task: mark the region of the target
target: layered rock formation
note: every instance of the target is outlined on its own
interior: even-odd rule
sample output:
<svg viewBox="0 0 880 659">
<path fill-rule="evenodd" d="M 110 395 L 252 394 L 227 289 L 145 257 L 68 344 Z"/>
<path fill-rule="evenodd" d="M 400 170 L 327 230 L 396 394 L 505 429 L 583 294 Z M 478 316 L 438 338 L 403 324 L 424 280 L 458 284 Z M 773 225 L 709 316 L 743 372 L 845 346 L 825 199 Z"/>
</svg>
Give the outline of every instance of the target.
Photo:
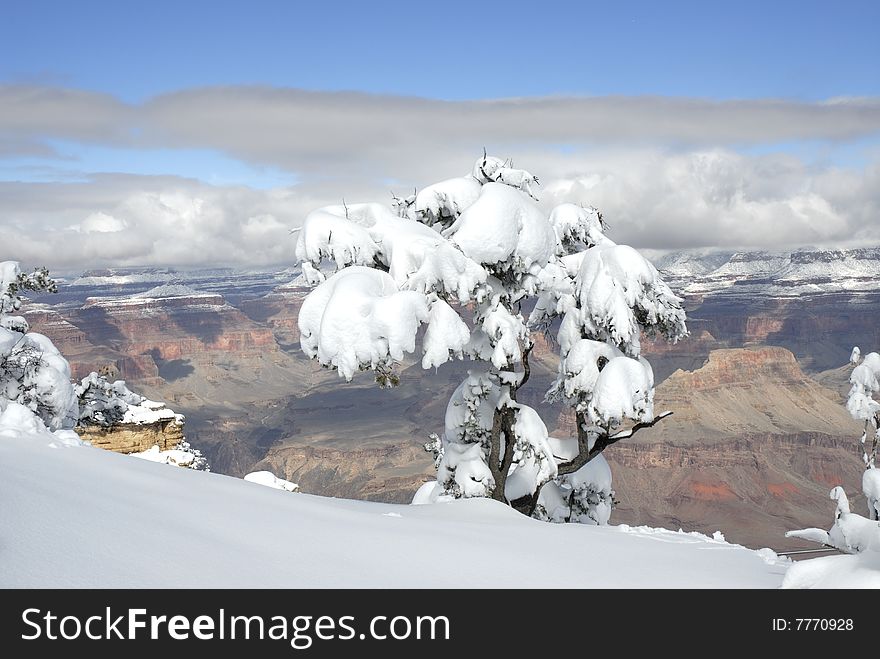
<svg viewBox="0 0 880 659">
<path fill-rule="evenodd" d="M 229 305 L 220 294 L 201 293 L 182 287 L 163 286 L 129 298 L 90 298 L 72 317 L 74 322 L 91 340 L 109 344 L 126 355 L 150 356 L 158 366 L 177 360 L 202 357 L 212 352 L 232 352 L 244 355 L 257 355 L 276 346 L 270 330 L 250 322 L 241 312 Z M 174 373 L 168 373 L 164 379 L 174 379 Z"/>
<path fill-rule="evenodd" d="M 375 500 L 390 502 L 409 503 L 416 489 L 425 482 L 435 478 L 432 461 L 418 443 L 404 443 L 344 450 L 321 446 L 299 445 L 293 444 L 271 448 L 263 460 L 255 468 L 270 468 L 284 475 L 284 479 L 295 480 L 305 492 L 319 492 L 326 496 Z"/>
<path fill-rule="evenodd" d="M 184 439 L 184 425 L 180 420 L 173 419 L 162 419 L 148 423 L 121 423 L 106 427 L 95 425 L 79 426 L 75 430 L 83 440 L 88 441 L 95 447 L 126 454 L 146 451 L 157 445 L 161 451 L 175 449 Z"/>
<path fill-rule="evenodd" d="M 880 331 L 874 321 L 880 304 L 880 248 L 847 250 L 801 250 L 793 252 L 676 253 L 665 256 L 657 262 L 658 267 L 686 302 L 690 327 L 707 331 L 719 341 L 719 346 L 776 345 L 790 349 L 802 365 L 812 371 L 826 370 L 845 363 L 853 345 L 880 345 Z"/>
<path fill-rule="evenodd" d="M 189 413 L 192 409 L 217 402 L 224 404 L 268 398 L 286 393 L 302 373 L 302 365 L 279 350 L 271 328 L 258 324 L 230 304 L 219 293 L 199 292 L 181 285 L 163 285 L 138 294 L 123 297 L 89 296 L 82 305 L 61 307 L 63 315 L 47 313 L 44 305 L 30 309 L 27 314 L 34 330 L 47 334 L 71 360 L 75 377 L 80 377 L 92 371 L 102 370 L 122 378 L 149 395 L 171 401 Z M 254 382 L 261 382 L 262 389 L 254 389 Z"/>
<path fill-rule="evenodd" d="M 298 314 L 304 300 L 311 288 L 301 276 L 288 283 L 278 286 L 266 295 L 256 298 L 243 299 L 240 304 L 241 310 L 251 319 L 270 328 L 281 345 L 298 348 L 299 339 Z"/>
</svg>

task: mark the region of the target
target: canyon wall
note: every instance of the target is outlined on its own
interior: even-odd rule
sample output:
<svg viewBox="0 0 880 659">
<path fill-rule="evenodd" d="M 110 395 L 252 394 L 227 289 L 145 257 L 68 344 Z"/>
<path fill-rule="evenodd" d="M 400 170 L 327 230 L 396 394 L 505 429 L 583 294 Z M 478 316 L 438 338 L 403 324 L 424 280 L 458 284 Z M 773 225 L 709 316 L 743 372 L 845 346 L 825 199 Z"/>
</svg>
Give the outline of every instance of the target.
<svg viewBox="0 0 880 659">
<path fill-rule="evenodd" d="M 862 468 L 856 443 L 860 430 L 841 406 L 849 369 L 842 368 L 854 343 L 866 350 L 880 348 L 880 334 L 873 321 L 880 309 L 880 253 L 855 255 L 684 255 L 669 264 L 670 279 L 688 307 L 691 336 L 675 345 L 646 339 L 643 347 L 657 378 L 656 410 L 673 409 L 673 416 L 608 450 L 620 502 L 612 521 L 724 532 L 731 538 L 751 545 L 792 546 L 781 537 L 785 529 L 814 525 L 827 528 L 832 518 L 826 491 L 838 483 L 855 495 Z M 429 433 L 442 430 L 445 403 L 470 366 L 459 362 L 425 372 L 412 360 L 400 365 L 401 387 L 380 391 L 366 372 L 349 384 L 304 358 L 298 347 L 297 313 L 308 290 L 294 273 L 174 273 L 191 288 L 150 294 L 148 289 L 172 276 L 161 271 L 130 275 L 110 271 L 79 279 L 54 297 L 44 296 L 25 310 L 34 330 L 47 334 L 70 360 L 77 378 L 104 366 L 133 387 L 187 415 L 187 438 L 207 454 L 215 470 L 237 476 L 262 467 L 300 484 L 304 492 L 402 502 L 434 474 L 431 459 L 421 446 Z M 560 405 L 546 405 L 541 399 L 557 368 L 553 347 L 540 340 L 532 355 L 533 379 L 521 392 L 522 401 L 538 408 L 554 435 L 572 432 L 571 418 Z"/>
</svg>

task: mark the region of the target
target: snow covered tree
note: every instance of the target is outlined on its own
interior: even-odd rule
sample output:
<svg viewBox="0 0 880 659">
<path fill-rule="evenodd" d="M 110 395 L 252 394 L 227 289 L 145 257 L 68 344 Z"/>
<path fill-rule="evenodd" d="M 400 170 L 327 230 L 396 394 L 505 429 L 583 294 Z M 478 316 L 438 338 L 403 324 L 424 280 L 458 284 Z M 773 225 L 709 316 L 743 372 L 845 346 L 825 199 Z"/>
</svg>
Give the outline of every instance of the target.
<svg viewBox="0 0 880 659">
<path fill-rule="evenodd" d="M 876 466 L 876 456 L 880 431 L 880 404 L 873 397 L 880 388 L 880 354 L 872 351 L 862 359 L 859 348 L 855 347 L 852 352 L 850 362 L 856 365 L 849 380 L 852 386 L 847 399 L 847 408 L 853 418 L 864 422 L 864 430 L 860 439 L 865 467 L 862 480 L 862 490 L 868 502 L 869 516 L 871 520 L 880 520 L 880 471 Z M 867 442 L 869 435 L 871 440 L 869 450 Z"/>
<path fill-rule="evenodd" d="M 52 430 L 73 428 L 77 419 L 77 406 L 68 364 L 48 338 L 41 334 L 30 332 L 25 318 L 13 314 L 21 308 L 23 291 L 57 291 L 57 287 L 44 268 L 37 269 L 32 273 L 22 273 L 16 261 L 0 262 L 0 412 L 9 401 L 23 405 L 40 418 Z"/>
<path fill-rule="evenodd" d="M 653 409 L 653 376 L 650 364 L 639 355 L 642 332 L 675 340 L 686 334 L 684 311 L 655 268 L 635 250 L 607 239 L 603 217 L 596 209 L 565 203 L 545 213 L 536 203 L 537 176 L 484 153 L 467 175 L 432 184 L 406 199 L 395 198 L 392 207 L 374 203 L 345 204 L 318 209 L 306 216 L 295 250 L 306 278 L 315 286 L 302 305 L 298 321 L 303 352 L 349 381 L 358 370 L 374 370 L 381 386 L 395 384 L 394 365 L 421 345 L 422 368 L 436 368 L 451 359 L 471 359 L 475 365 L 448 402 L 444 431 L 425 446 L 435 455 L 438 482 L 425 486 L 416 496 L 420 502 L 446 497 L 489 497 L 510 503 L 523 512 L 556 521 L 606 522 L 611 503 L 610 474 L 600 454 L 605 448 L 658 421 Z M 517 400 L 517 394 L 529 379 L 533 331 L 555 332 L 560 351 L 559 374 L 548 396 L 573 405 L 578 428 L 576 438 L 551 438 L 537 411 Z M 628 430 L 619 429 L 628 421 L 636 423 Z"/>
<path fill-rule="evenodd" d="M 846 407 L 853 418 L 864 422 L 864 429 L 860 439 L 863 461 L 866 467 L 863 473 L 861 486 L 868 505 L 868 518 L 851 512 L 848 497 L 840 485 L 830 491 L 830 498 L 838 503 L 834 523 L 829 531 L 813 528 L 791 531 L 785 536 L 802 538 L 849 553 L 859 553 L 868 549 L 880 551 L 880 473 L 876 466 L 877 445 L 880 438 L 880 403 L 873 398 L 880 389 L 880 354 L 872 351 L 862 358 L 860 349 L 857 345 L 851 352 L 850 362 L 855 366 L 850 377 L 851 388 L 847 398 Z M 869 435 L 871 439 L 870 450 L 867 443 Z"/>
</svg>

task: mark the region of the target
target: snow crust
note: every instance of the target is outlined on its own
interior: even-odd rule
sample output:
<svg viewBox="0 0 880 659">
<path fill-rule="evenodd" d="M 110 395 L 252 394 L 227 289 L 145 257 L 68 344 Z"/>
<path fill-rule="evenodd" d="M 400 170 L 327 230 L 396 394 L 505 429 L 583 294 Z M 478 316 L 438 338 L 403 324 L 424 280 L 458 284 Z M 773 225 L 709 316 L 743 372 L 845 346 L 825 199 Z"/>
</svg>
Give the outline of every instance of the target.
<svg viewBox="0 0 880 659">
<path fill-rule="evenodd" d="M 830 493 L 829 497 L 837 502 L 834 523 L 829 531 L 815 528 L 787 532 L 786 537 L 798 537 L 828 546 L 853 555 L 824 557 L 796 563 L 786 575 L 783 586 L 789 588 L 880 588 L 880 522 L 851 512 L 848 498 L 841 487 L 834 487 Z M 870 476 L 869 490 L 873 487 L 875 478 Z M 876 472 L 876 469 L 869 469 L 865 473 Z"/>
<path fill-rule="evenodd" d="M 880 553 L 872 551 L 854 555 L 820 557 L 795 563 L 786 573 L 781 587 L 787 589 L 817 588 L 822 589 L 880 589 Z"/>
</svg>

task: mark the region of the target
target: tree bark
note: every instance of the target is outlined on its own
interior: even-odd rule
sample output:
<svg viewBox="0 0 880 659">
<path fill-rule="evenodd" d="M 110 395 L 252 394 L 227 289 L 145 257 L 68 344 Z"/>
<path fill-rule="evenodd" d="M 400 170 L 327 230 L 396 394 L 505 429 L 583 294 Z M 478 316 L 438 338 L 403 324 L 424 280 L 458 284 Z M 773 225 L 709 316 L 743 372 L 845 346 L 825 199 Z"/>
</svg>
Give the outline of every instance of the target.
<svg viewBox="0 0 880 659">
<path fill-rule="evenodd" d="M 512 408 L 506 406 L 495 410 L 491 435 L 491 444 L 490 467 L 495 483 L 495 487 L 492 494 L 492 498 L 507 503 L 505 492 L 506 479 L 513 460 L 515 441 L 513 436 L 514 412 Z M 504 452 L 501 451 L 501 438 L 503 434 L 504 440 Z"/>
<path fill-rule="evenodd" d="M 515 421 L 515 409 L 505 406 L 494 411 L 490 445 L 490 469 L 496 484 L 491 497 L 497 501 L 507 502 L 505 491 L 506 481 L 513 459 L 515 444 L 513 429 Z M 530 343 L 523 352 L 524 376 L 518 384 L 509 386 L 511 400 L 515 402 L 518 389 L 528 380 L 530 372 L 528 357 L 533 345 Z M 500 370 L 507 372 L 513 372 L 511 365 Z M 504 450 L 501 452 L 501 438 L 503 434 L 504 440 Z"/>
<path fill-rule="evenodd" d="M 495 483 L 495 486 L 492 492 L 492 498 L 501 501 L 505 501 L 504 492 L 504 483 L 507 478 L 502 478 L 501 465 L 502 457 L 500 456 L 501 450 L 502 416 L 502 410 L 495 409 L 493 416 L 493 425 L 490 434 L 490 444 L 489 467 Z"/>
</svg>

